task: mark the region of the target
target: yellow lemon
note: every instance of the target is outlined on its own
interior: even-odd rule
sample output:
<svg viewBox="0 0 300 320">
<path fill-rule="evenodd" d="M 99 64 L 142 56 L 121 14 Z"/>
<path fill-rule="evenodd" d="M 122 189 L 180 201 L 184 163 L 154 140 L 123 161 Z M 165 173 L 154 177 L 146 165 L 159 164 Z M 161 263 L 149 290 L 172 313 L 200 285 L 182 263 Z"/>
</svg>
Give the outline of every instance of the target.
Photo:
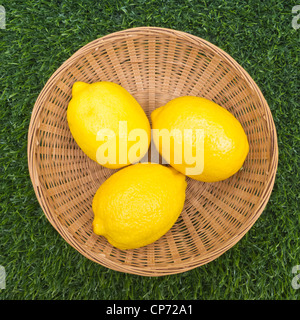
<svg viewBox="0 0 300 320">
<path fill-rule="evenodd" d="M 147 153 L 150 142 L 150 126 L 148 118 L 140 105 L 130 93 L 124 88 L 117 84 L 111 82 L 103 81 L 90 84 L 79 82 L 74 83 L 72 90 L 72 98 L 69 103 L 67 111 L 67 117 L 68 123 L 71 133 L 78 145 L 89 158 L 108 168 L 117 169 L 138 161 Z M 142 131 L 142 137 L 139 136 Z M 137 135 L 135 131 L 139 131 Z"/>
<path fill-rule="evenodd" d="M 205 98 L 190 96 L 184 96 L 173 99 L 165 105 L 154 110 L 151 115 L 153 132 L 153 139 L 157 149 L 164 159 L 180 172 L 196 180 L 207 182 L 214 182 L 223 180 L 228 178 L 234 174 L 242 167 L 249 150 L 249 146 L 247 137 L 240 123 L 229 111 L 215 103 Z M 163 136 L 161 133 L 163 129 L 170 133 L 167 137 L 167 142 L 171 145 L 168 149 L 163 141 Z"/>
<path fill-rule="evenodd" d="M 100 186 L 95 195 L 93 200 L 92 207 L 94 213 L 93 230 L 97 235 L 103 235 L 114 246 L 120 249 L 133 249 L 147 245 L 155 241 L 165 234 L 173 225 L 178 218 L 184 206 L 186 185 L 185 176 L 180 173 L 171 167 L 164 166 L 160 164 L 150 163 L 138 163 L 119 170 L 111 176 Z"/>
</svg>

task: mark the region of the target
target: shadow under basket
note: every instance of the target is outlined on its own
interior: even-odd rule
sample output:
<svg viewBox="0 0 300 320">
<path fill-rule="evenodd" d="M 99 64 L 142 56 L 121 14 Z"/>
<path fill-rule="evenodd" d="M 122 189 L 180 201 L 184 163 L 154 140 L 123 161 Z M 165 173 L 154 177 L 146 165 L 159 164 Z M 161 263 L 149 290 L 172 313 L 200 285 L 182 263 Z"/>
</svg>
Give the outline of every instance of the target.
<svg viewBox="0 0 300 320">
<path fill-rule="evenodd" d="M 91 42 L 80 49 L 59 67 L 43 88 L 33 108 L 28 137 L 28 159 L 30 175 L 37 198 L 48 220 L 64 239 L 79 252 L 87 258 L 113 270 L 146 276 L 159 276 L 184 272 L 208 263 L 220 256 L 240 240 L 260 216 L 268 201 L 274 184 L 278 160 L 278 151 L 276 131 L 270 109 L 259 88 L 246 71 L 229 55 L 214 45 L 200 38 L 180 31 L 151 27 L 140 27 L 113 33 Z M 93 215 L 92 208 L 92 199 L 97 189 L 115 170 L 105 168 L 88 158 L 75 143 L 69 129 L 66 116 L 67 107 L 71 98 L 72 84 L 77 81 L 92 83 L 98 81 L 111 81 L 119 84 L 129 91 L 142 106 L 150 121 L 150 113 L 173 98 L 187 95 L 204 97 L 213 101 L 230 111 L 241 123 L 248 137 L 250 150 L 242 169 L 229 179 L 215 183 L 204 183 L 187 178 L 186 202 L 182 213 L 170 231 L 154 243 L 135 250 L 120 250 L 110 245 L 106 239 L 93 233 L 92 228 Z"/>
</svg>

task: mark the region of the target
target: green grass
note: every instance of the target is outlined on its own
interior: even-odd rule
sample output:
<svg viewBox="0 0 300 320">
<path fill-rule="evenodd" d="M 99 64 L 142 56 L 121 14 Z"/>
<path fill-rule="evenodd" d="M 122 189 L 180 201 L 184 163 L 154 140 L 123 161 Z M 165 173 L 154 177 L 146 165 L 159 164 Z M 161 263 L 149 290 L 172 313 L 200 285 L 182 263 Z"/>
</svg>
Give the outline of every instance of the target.
<svg viewBox="0 0 300 320">
<path fill-rule="evenodd" d="M 300 290 L 293 289 L 291 282 L 295 275 L 292 271 L 293 266 L 300 265 L 299 240 L 300 223 L 299 196 L 300 135 L 299 84 L 300 31 L 292 28 L 292 7 L 298 3 L 288 0 L 265 1 L 251 0 L 162 1 L 147 0 L 85 1 L 7 0 L 0 2 L 6 9 L 6 30 L 0 30 L 0 207 L 1 212 L 0 229 L 0 263 L 6 270 L 6 289 L 0 290 L 0 299 L 238 299 L 300 299 Z M 32 108 L 39 93 L 50 76 L 68 57 L 88 42 L 112 32 L 139 26 L 160 26 L 185 31 L 208 40 L 226 51 L 244 67 L 258 84 L 270 106 L 278 132 L 279 154 L 279 164 L 276 182 L 269 202 L 263 214 L 242 240 L 219 258 L 208 264 L 181 274 L 156 278 L 148 278 L 116 272 L 105 268 L 85 258 L 63 240 L 46 219 L 36 199 L 28 173 L 27 162 L 27 134 Z"/>
</svg>

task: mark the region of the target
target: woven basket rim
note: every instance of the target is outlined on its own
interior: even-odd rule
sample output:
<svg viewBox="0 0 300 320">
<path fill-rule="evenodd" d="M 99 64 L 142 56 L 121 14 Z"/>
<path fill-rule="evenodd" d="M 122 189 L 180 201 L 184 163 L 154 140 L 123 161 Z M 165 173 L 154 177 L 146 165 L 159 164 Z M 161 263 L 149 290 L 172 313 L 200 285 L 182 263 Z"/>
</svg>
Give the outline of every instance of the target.
<svg viewBox="0 0 300 320">
<path fill-rule="evenodd" d="M 244 236 L 257 220 L 265 208 L 269 199 L 274 185 L 278 163 L 278 150 L 276 129 L 270 108 L 259 87 L 245 69 L 238 64 L 230 55 L 215 45 L 203 39 L 185 32 L 167 28 L 153 27 L 138 27 L 115 32 L 94 40 L 85 45 L 79 49 L 72 55 L 51 75 L 38 96 L 33 108 L 28 131 L 28 141 L 27 152 L 29 173 L 37 199 L 44 213 L 51 224 L 69 244 L 86 257 L 107 267 L 117 271 L 150 276 L 158 276 L 183 272 L 205 264 L 205 260 L 210 261 L 212 257 L 217 258 L 238 242 Z M 46 196 L 44 188 L 40 182 L 34 157 L 37 143 L 34 139 L 34 134 L 40 127 L 39 116 L 42 106 L 41 101 L 51 93 L 49 89 L 57 82 L 62 72 L 87 52 L 92 50 L 96 50 L 103 44 L 116 41 L 127 37 L 146 36 L 150 34 L 155 34 L 175 37 L 188 41 L 193 44 L 208 47 L 226 62 L 227 62 L 237 70 L 239 74 L 257 95 L 265 113 L 264 117 L 270 134 L 271 152 L 270 164 L 268 174 L 268 178 L 258 204 L 253 210 L 255 212 L 252 216 L 241 228 L 239 233 L 225 241 L 220 247 L 219 251 L 208 252 L 200 257 L 189 259 L 185 261 L 181 261 L 180 265 L 169 266 L 163 266 L 153 269 L 153 267 L 136 267 L 128 265 L 121 265 L 106 258 L 104 254 L 99 254 L 99 258 L 95 259 L 85 247 L 84 245 L 78 245 L 73 237 L 58 221 L 55 216 L 51 214 L 52 210 L 51 205 Z"/>
</svg>

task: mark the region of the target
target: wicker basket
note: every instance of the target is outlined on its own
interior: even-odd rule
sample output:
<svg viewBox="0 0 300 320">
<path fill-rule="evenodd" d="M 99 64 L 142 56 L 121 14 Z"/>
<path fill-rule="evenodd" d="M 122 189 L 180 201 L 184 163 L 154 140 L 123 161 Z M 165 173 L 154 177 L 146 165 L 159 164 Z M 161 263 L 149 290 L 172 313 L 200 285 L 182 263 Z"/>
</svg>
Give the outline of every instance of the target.
<svg viewBox="0 0 300 320">
<path fill-rule="evenodd" d="M 86 257 L 108 268 L 119 271 L 147 276 L 158 276 L 183 272 L 207 263 L 217 258 L 240 240 L 256 221 L 266 206 L 273 187 L 277 168 L 278 152 L 276 131 L 270 110 L 259 88 L 245 70 L 226 53 L 210 43 L 193 35 L 173 30 L 153 27 L 142 27 L 117 32 L 98 39 L 84 46 L 65 62 L 51 77 L 41 92 L 33 109 L 28 138 L 28 158 L 30 174 L 36 195 L 45 214 L 52 225 L 68 243 Z M 242 170 L 227 180 L 216 183 L 203 183 L 187 178 L 188 183 L 185 206 L 178 220 L 169 232 L 153 244 L 134 250 L 119 250 L 109 244 L 105 238 L 94 234 L 91 226 L 93 218 L 91 203 L 96 190 L 115 170 L 106 169 L 91 160 L 82 152 L 74 141 L 69 130 L 66 118 L 66 111 L 71 95 L 71 89 L 74 82 L 79 80 L 90 83 L 103 80 L 115 82 L 127 89 L 138 101 L 144 109 L 148 117 L 153 110 L 176 97 L 186 95 L 202 96 L 214 101 L 232 112 L 241 123 L 249 139 L 250 150 Z"/>
</svg>

